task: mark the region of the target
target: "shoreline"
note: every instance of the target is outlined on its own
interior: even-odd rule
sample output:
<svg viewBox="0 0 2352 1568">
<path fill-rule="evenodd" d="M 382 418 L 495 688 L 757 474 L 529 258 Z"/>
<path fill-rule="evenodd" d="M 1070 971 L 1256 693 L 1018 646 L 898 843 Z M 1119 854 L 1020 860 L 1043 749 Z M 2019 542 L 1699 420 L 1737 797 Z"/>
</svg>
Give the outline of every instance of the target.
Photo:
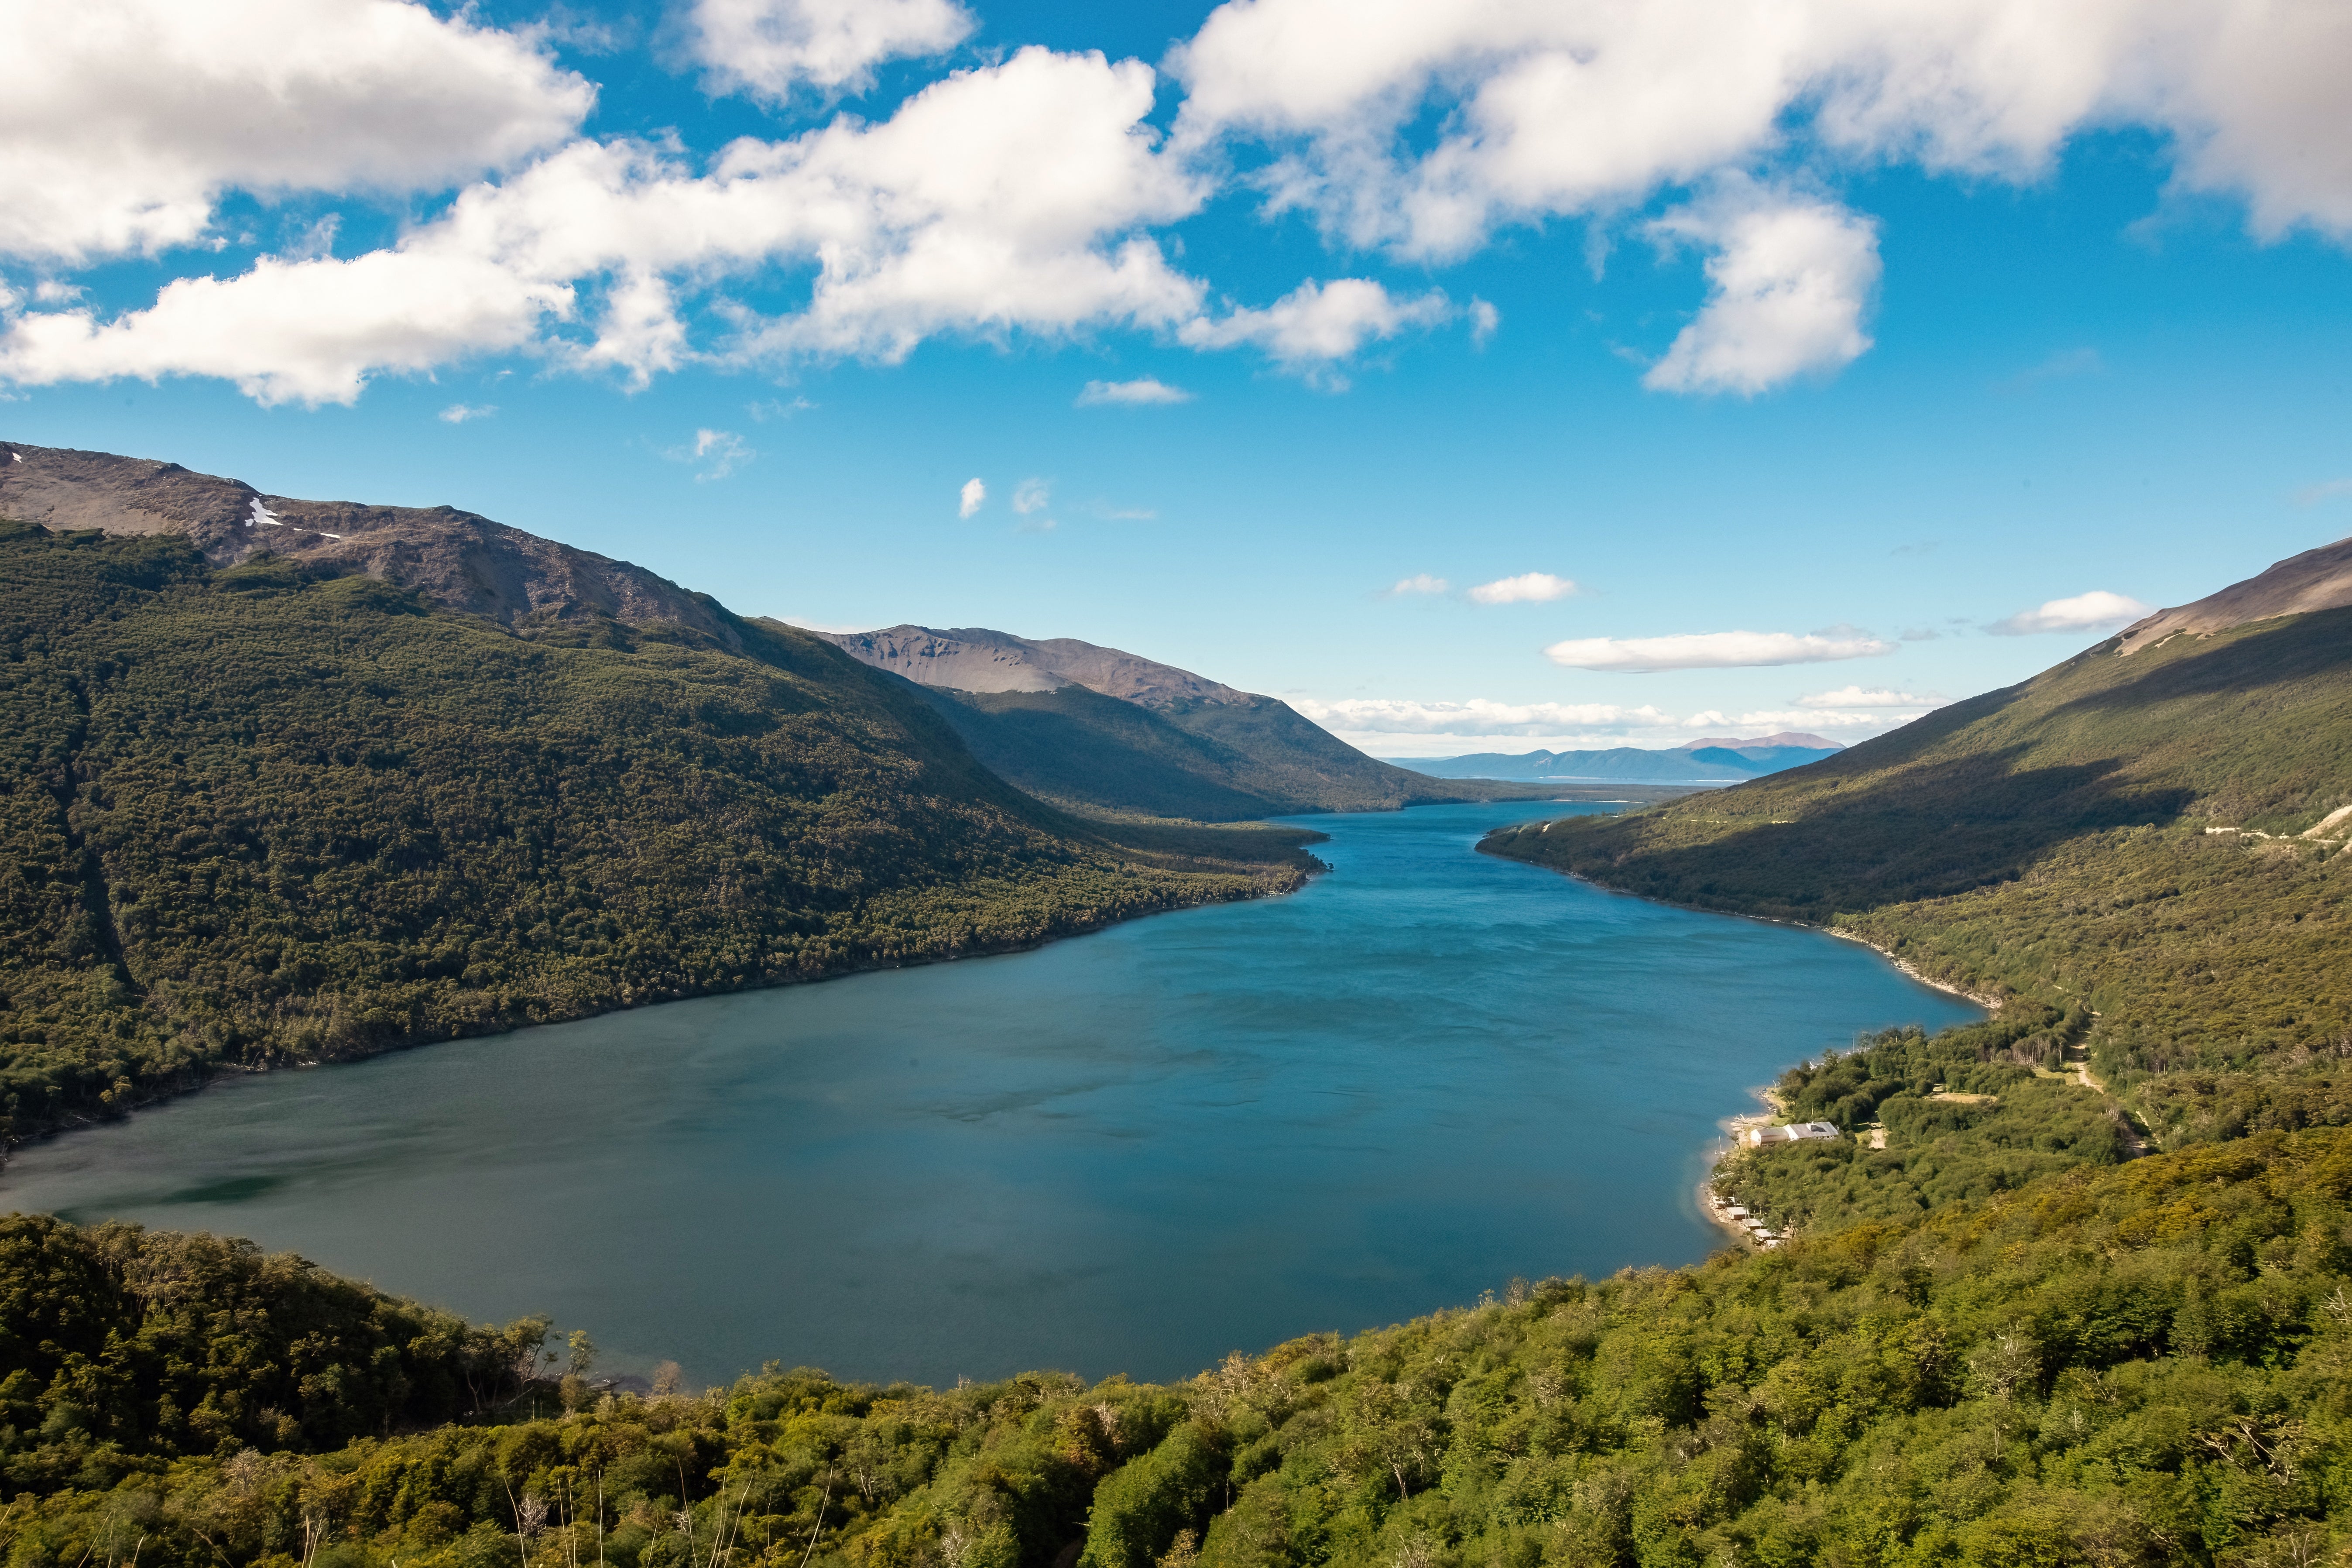
<svg viewBox="0 0 2352 1568">
<path fill-rule="evenodd" d="M 1931 977 L 1907 960 L 1857 933 L 1831 925 L 1682 902 L 1617 887 L 1571 870 L 1491 849 L 1482 837 L 1476 851 L 1551 872 L 1615 896 L 1629 897 L 1664 907 L 1778 925 L 1792 929 L 1817 931 L 1871 949 L 1909 979 L 1997 1013 L 2005 1005 L 2003 999 Z"/>
<path fill-rule="evenodd" d="M 1748 1226 L 1745 1216 L 1735 1216 L 1727 1211 L 1739 1205 L 1735 1195 L 1721 1194 L 1716 1188 L 1717 1176 L 1731 1155 L 1738 1152 L 1741 1134 L 1754 1127 L 1772 1124 L 1776 1119 L 1785 1119 L 1786 1110 L 1777 1090 L 1769 1086 L 1749 1089 L 1749 1093 L 1767 1109 L 1724 1118 L 1717 1123 L 1726 1141 L 1710 1148 L 1707 1168 L 1694 1189 L 1694 1196 L 1703 1218 L 1732 1237 L 1745 1250 L 1760 1251 L 1775 1248 L 1787 1237 L 1777 1233 L 1762 1237 Z"/>
<path fill-rule="evenodd" d="M 1260 889 L 1234 896 L 1203 898 L 1090 920 L 1016 942 L 974 946 L 924 955 L 848 964 L 811 974 L 786 975 L 749 984 L 636 996 L 614 1004 L 482 1029 L 460 1028 L 448 1033 L 398 1039 L 358 1049 L 331 1050 L 311 1057 L 255 1061 L 210 1060 L 184 1067 L 172 1078 L 137 1088 L 141 1091 L 106 1111 L 77 1109 L 58 1113 L 54 1119 L 0 1135 L 0 1212 L 5 1212 L 7 1169 L 16 1150 L 110 1124 L 202 1093 L 216 1081 L 332 1065 L 346 1065 L 438 1046 L 492 1039 L 536 1029 L 685 1002 L 814 984 L 878 973 L 1033 952 L 1061 942 L 1097 934 L 1121 925 L 1171 914 L 1295 896 L 1333 871 L 1328 863 L 1314 857 L 1317 869 L 1286 868 L 1289 877 L 1225 872 L 1265 884 Z"/>
<path fill-rule="evenodd" d="M 2001 998 L 1977 992 L 1929 976 L 1903 957 L 1856 933 L 1832 926 L 1814 927 L 1835 938 L 1863 945 L 1876 952 L 1906 976 L 1929 987 L 1969 1001 L 1997 1014 L 2005 1004 Z"/>
</svg>

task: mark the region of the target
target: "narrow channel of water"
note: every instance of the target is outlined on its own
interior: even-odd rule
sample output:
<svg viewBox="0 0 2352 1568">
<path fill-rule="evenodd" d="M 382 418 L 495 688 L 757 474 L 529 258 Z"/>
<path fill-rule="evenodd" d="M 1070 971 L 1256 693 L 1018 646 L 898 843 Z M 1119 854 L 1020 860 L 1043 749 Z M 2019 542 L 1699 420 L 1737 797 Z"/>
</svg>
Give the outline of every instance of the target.
<svg viewBox="0 0 2352 1568">
<path fill-rule="evenodd" d="M 1471 848 L 1489 826 L 1583 808 L 1520 804 L 1314 818 L 1335 871 L 1292 898 L 1164 915 L 1025 953 L 677 1004 L 335 1067 L 258 1076 L 19 1152 L 0 1180 L 0 1205 L 244 1236 L 481 1320 L 546 1311 L 593 1332 L 617 1370 L 675 1357 L 703 1382 L 775 1360 L 860 1378 L 950 1382 L 1045 1366 L 1162 1379 L 1306 1331 L 1392 1322 L 1527 1278 L 1696 1260 L 1718 1243 L 1691 1197 L 1715 1124 L 1784 1066 L 1871 1026 L 1961 1022 L 1978 1010 L 1906 978 L 1865 948 L 1811 931 L 1680 910 L 1601 892 Z"/>
</svg>

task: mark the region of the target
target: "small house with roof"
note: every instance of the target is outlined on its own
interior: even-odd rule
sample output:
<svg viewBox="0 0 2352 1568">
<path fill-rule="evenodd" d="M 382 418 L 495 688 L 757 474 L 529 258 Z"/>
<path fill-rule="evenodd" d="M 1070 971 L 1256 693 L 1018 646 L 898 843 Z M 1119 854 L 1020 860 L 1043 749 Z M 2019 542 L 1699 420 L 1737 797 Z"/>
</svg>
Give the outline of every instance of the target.
<svg viewBox="0 0 2352 1568">
<path fill-rule="evenodd" d="M 1841 1134 L 1833 1124 L 1822 1121 L 1809 1122 L 1753 1128 L 1746 1134 L 1748 1144 L 1759 1147 L 1777 1143 L 1837 1139 Z"/>
</svg>

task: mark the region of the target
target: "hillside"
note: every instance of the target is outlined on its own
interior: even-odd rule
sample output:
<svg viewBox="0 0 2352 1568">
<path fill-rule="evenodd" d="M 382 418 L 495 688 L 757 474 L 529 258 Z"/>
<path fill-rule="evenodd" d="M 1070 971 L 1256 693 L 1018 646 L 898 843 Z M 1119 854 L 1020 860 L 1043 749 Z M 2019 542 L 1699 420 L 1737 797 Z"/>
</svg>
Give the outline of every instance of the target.
<svg viewBox="0 0 2352 1568">
<path fill-rule="evenodd" d="M 2296 558 L 2196 606 L 2165 613 L 2020 685 L 1962 702 L 1810 766 L 1625 818 L 1570 820 L 1490 839 L 1488 848 L 1635 892 L 1703 907 L 1830 925 L 1878 944 L 1928 975 L 2065 1019 L 2044 1043 L 2077 1048 L 2166 1142 L 2352 1118 L 2351 884 L 2342 860 L 2352 788 L 2352 611 L 2338 546 Z"/>
<path fill-rule="evenodd" d="M 1776 736 L 1754 741 L 1705 741 L 1670 749 L 1622 747 L 1554 752 L 1541 750 L 1520 753 L 1475 753 L 1440 759 L 1393 759 L 1398 765 L 1438 778 L 1540 782 L 1619 780 L 1650 783 L 1735 783 L 1819 761 L 1840 749 L 1834 743 L 1796 744 L 1795 739 L 1816 742 L 1820 738 Z"/>
<path fill-rule="evenodd" d="M 1523 797 L 1535 792 L 1470 784 L 1445 784 L 1366 756 L 1273 698 L 1241 691 L 1179 668 L 1073 639 L 1032 640 L 984 629 L 943 630 L 903 625 L 876 632 L 821 635 L 861 661 L 916 683 L 984 764 L 1033 795 L 1075 809 L 1226 821 L 1305 812 L 1383 810 L 1427 801 Z"/>
<path fill-rule="evenodd" d="M 807 635 L 744 621 L 648 574 L 462 515 L 317 506 L 352 532 L 266 552 L 236 513 L 301 508 L 167 466 L 30 449 L 1 468 L 0 502 L 110 531 L 0 528 L 0 1138 L 120 1108 L 221 1069 L 351 1055 L 678 997 L 1027 944 L 1143 912 L 1295 887 L 1309 865 L 1299 830 L 1080 823 L 989 773 L 917 693 Z"/>
<path fill-rule="evenodd" d="M 544 1320 L 492 1333 L 236 1245 L 19 1216 L 0 1220 L 0 1343 L 13 1349 L 0 1395 L 1 1542 L 22 1565 L 138 1561 L 160 1568 L 320 1563 L 333 1568 L 664 1568 L 718 1560 L 814 1568 L 1385 1568 L 1488 1563 L 1540 1565 L 2315 1563 L 2336 1561 L 2352 1519 L 2352 1131 L 2326 1129 L 2041 1177 L 2010 1195 L 1951 1198 L 1927 1218 L 1867 1225 L 1766 1254 L 1726 1251 L 1699 1268 L 1509 1285 L 1500 1297 L 1385 1329 L 1312 1334 L 1163 1386 L 1045 1372 L 946 1390 L 850 1385 L 779 1363 L 705 1394 L 611 1392 L 584 1335 L 535 1361 Z"/>
</svg>

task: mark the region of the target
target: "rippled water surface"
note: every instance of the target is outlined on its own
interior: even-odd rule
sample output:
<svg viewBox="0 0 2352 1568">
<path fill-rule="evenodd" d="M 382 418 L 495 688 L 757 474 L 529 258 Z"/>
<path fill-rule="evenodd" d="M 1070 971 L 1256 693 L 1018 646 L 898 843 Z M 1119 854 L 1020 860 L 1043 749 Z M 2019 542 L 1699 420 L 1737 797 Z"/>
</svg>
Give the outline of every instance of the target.
<svg viewBox="0 0 2352 1568">
<path fill-rule="evenodd" d="M 1867 1026 L 1973 1017 L 1968 1004 L 1910 982 L 1865 948 L 1813 932 L 1649 905 L 1471 850 L 1490 826 L 1582 808 L 1517 804 L 1314 818 L 1335 871 L 1295 897 L 1161 916 L 1024 953 L 667 1005 L 341 1066 L 259 1076 L 20 1152 L 0 1181 L 0 1205 L 242 1235 L 483 1320 L 544 1310 L 593 1332 L 619 1369 L 673 1356 L 705 1381 L 777 1359 L 856 1377 L 941 1382 L 1040 1366 L 1160 1379 L 1314 1329 L 1356 1330 L 1465 1300 L 1510 1279 L 1695 1260 L 1717 1245 L 1692 1196 L 1714 1125 L 1782 1067 Z"/>
</svg>

